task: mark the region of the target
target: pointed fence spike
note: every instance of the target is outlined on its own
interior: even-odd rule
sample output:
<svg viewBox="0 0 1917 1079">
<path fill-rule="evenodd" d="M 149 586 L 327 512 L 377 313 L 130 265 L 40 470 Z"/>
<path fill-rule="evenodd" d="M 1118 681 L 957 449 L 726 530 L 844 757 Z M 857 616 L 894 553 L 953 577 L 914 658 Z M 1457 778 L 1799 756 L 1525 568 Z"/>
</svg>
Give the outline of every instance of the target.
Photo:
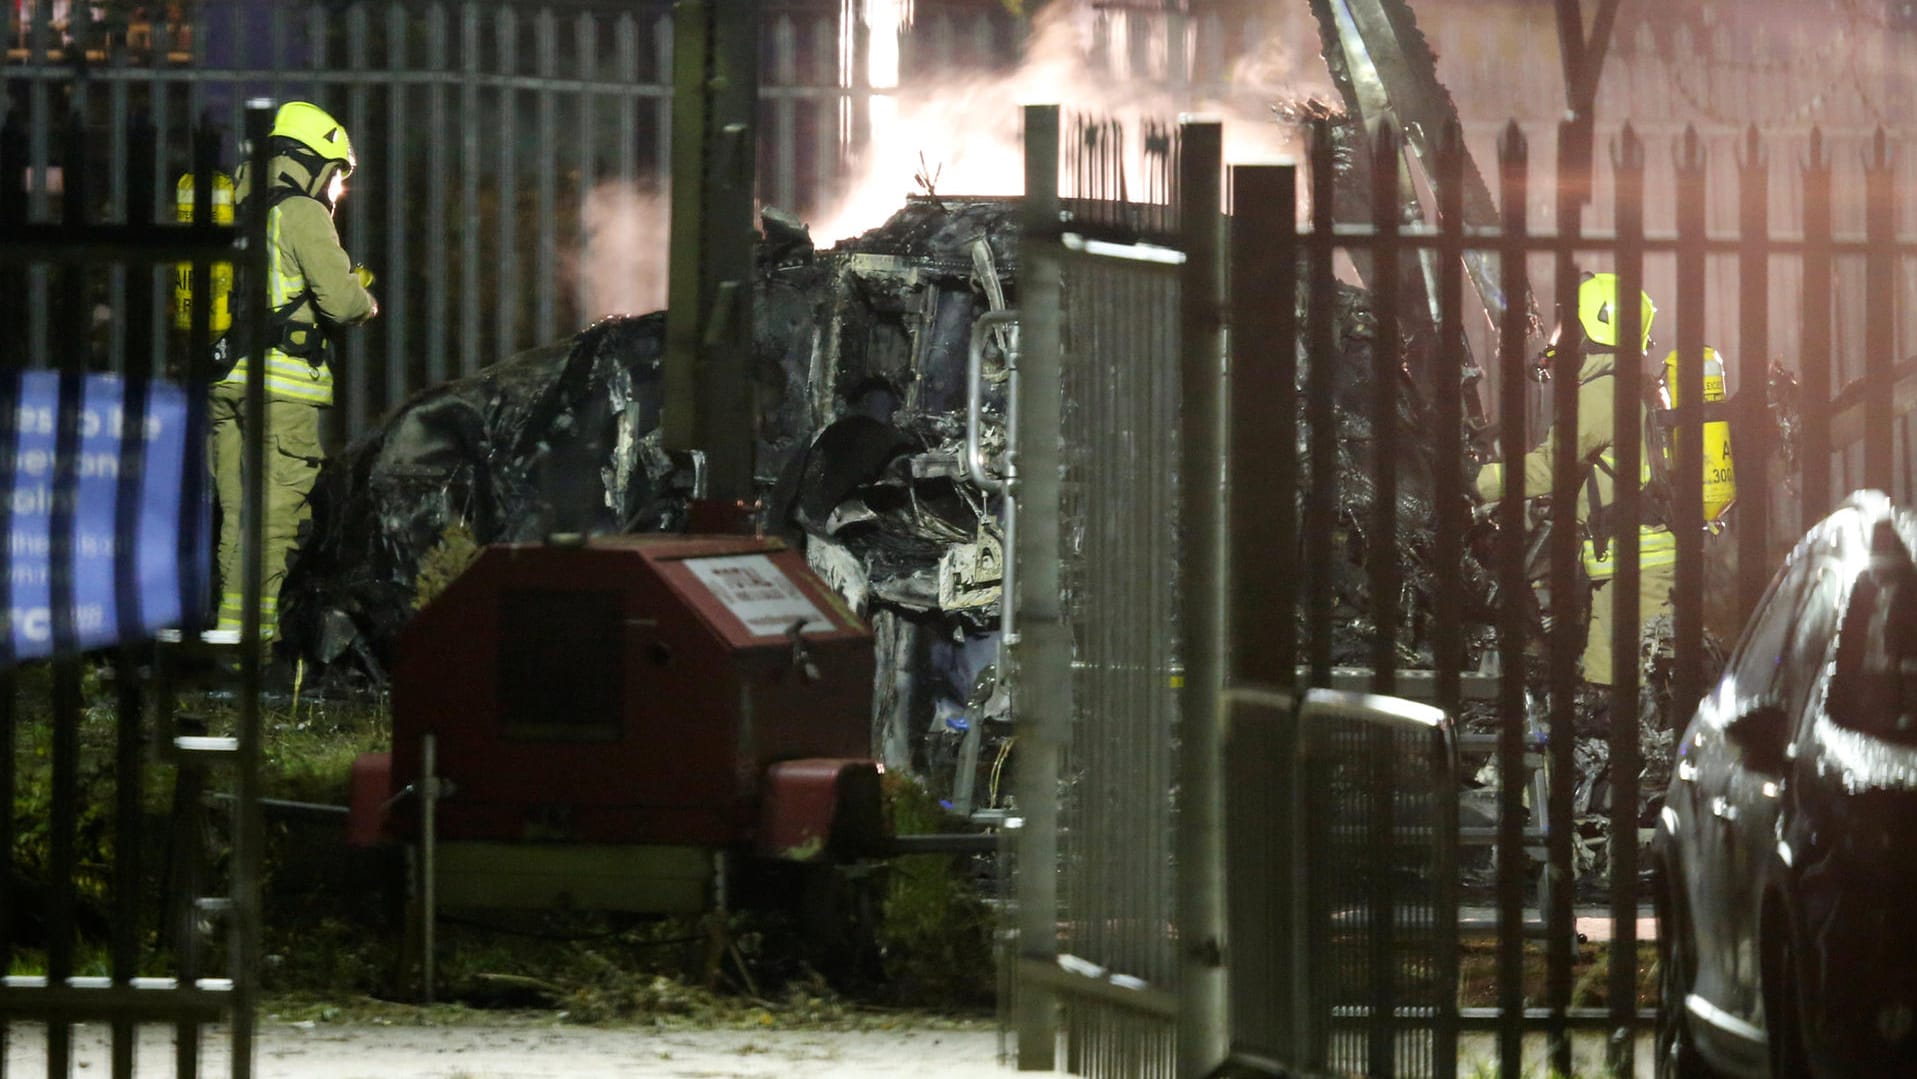
<svg viewBox="0 0 1917 1079">
<path fill-rule="evenodd" d="M 1751 123 L 1746 129 L 1744 143 L 1744 153 L 1739 162 L 1740 167 L 1746 170 L 1755 170 L 1763 168 L 1765 164 L 1761 136 L 1756 125 Z"/>
<path fill-rule="evenodd" d="M 1334 157 L 1334 146 L 1332 138 L 1330 121 L 1324 117 L 1316 117 L 1310 123 L 1310 131 L 1309 144 L 1311 157 L 1315 166 L 1321 162 L 1329 168 Z"/>
<path fill-rule="evenodd" d="M 1388 118 L 1381 118 L 1375 125 L 1372 137 L 1372 146 L 1375 163 L 1381 168 L 1392 168 L 1395 172 L 1395 165 L 1391 164 L 1395 160 L 1397 153 L 1397 130 Z"/>
<path fill-rule="evenodd" d="M 1526 158 L 1528 154 L 1528 143 L 1522 130 L 1514 119 L 1508 122 L 1499 140 L 1499 155 L 1501 161 L 1509 162 Z"/>
<path fill-rule="evenodd" d="M 1687 124 L 1677 156 L 1677 166 L 1680 171 L 1701 171 L 1704 166 L 1704 151 L 1701 138 L 1694 125 Z"/>
<path fill-rule="evenodd" d="M 1642 170 L 1644 163 L 1644 151 L 1642 141 L 1631 124 L 1627 121 L 1620 130 L 1614 147 L 1613 160 L 1615 167 L 1620 170 Z"/>
</svg>

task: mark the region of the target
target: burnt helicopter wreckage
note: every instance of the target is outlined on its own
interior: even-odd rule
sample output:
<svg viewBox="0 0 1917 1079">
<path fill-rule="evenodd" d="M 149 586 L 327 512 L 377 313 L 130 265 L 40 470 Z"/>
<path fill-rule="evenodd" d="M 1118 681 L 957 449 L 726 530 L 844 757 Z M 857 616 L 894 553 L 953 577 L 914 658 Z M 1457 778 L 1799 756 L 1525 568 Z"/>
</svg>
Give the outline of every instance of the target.
<svg viewBox="0 0 1917 1079">
<path fill-rule="evenodd" d="M 1016 298 L 1016 199 L 914 198 L 881 227 L 819 252 L 796 221 L 768 212 L 757 256 L 754 351 L 763 406 L 755 436 L 764 528 L 805 549 L 810 563 L 873 625 L 879 651 L 874 750 L 890 766 L 945 773 L 973 728 L 1005 719 L 1005 700 L 987 671 L 996 653 L 1002 547 L 996 498 L 969 481 L 963 461 L 967 352 L 973 322 Z M 480 546 L 556 535 L 682 529 L 701 466 L 694 455 L 669 453 L 659 446 L 664 315 L 605 319 L 566 342 L 526 352 L 475 375 L 419 393 L 326 465 L 313 496 L 314 516 L 284 586 L 282 626 L 287 645 L 314 663 L 383 680 L 397 635 L 425 594 Z M 1369 476 L 1370 342 L 1375 331 L 1365 290 L 1341 284 L 1336 293 L 1339 473 Z M 1340 662 L 1362 662 L 1370 647 L 1363 551 L 1373 492 L 1360 481 L 1341 492 L 1339 535 L 1352 552 L 1337 580 Z M 1428 612 L 1435 586 L 1428 450 L 1401 481 L 1398 550 L 1413 608 Z M 989 349 L 983 406 L 987 445 L 1003 440 L 1004 367 Z M 1393 389 L 1408 431 L 1429 425 L 1431 393 L 1409 377 Z M 1430 654 L 1415 617 L 1403 641 L 1408 665 Z M 1489 604 L 1491 580 L 1474 562 L 1465 572 L 1473 597 Z"/>
<path fill-rule="evenodd" d="M 763 527 L 804 548 L 811 563 L 873 625 L 881 654 L 874 750 L 892 767 L 937 768 L 975 726 L 1004 718 L 1004 702 L 986 670 L 995 654 L 1002 548 L 997 500 L 968 479 L 963 462 L 967 351 L 973 322 L 1016 298 L 1016 199 L 914 198 L 882 226 L 820 252 L 797 222 L 769 211 L 758 248 L 754 352 L 763 405 L 755 437 Z M 567 342 L 527 351 L 480 373 L 420 393 L 327 464 L 314 491 L 312 523 L 289 572 L 282 600 L 285 643 L 314 663 L 384 679 L 396 636 L 424 595 L 480 546 L 554 536 L 682 529 L 701 466 L 695 455 L 669 453 L 659 445 L 664 315 L 604 319 Z M 1338 447 L 1342 491 L 1337 535 L 1350 552 L 1336 581 L 1339 662 L 1362 662 L 1371 649 L 1364 553 L 1374 491 L 1368 485 L 1373 322 L 1366 291 L 1340 283 L 1335 296 Z M 1406 567 L 1405 665 L 1429 662 L 1425 634 L 1435 586 L 1429 450 L 1419 450 L 1401 479 L 1397 559 Z M 1393 391 L 1406 431 L 1430 426 L 1431 372 L 1412 364 Z M 985 371 L 986 442 L 1002 441 L 1003 357 Z M 1463 570 L 1472 604 L 1489 612 L 1492 578 L 1473 559 Z"/>
<path fill-rule="evenodd" d="M 962 733 L 974 687 L 994 653 L 1001 551 L 994 501 L 963 477 L 962 453 L 969 329 L 981 312 L 1003 307 L 1014 280 L 1015 199 L 914 199 L 881 227 L 819 252 L 800 223 L 768 209 L 756 254 L 754 358 L 762 408 L 755 437 L 762 527 L 791 541 L 875 628 L 881 677 L 874 746 L 890 766 L 923 766 L 928 727 Z M 399 631 L 423 600 L 485 545 L 581 534 L 683 529 L 704 465 L 699 455 L 666 451 L 660 443 L 665 315 L 603 319 L 566 342 L 529 350 L 471 376 L 418 393 L 326 465 L 312 495 L 313 513 L 281 593 L 284 646 L 336 676 L 384 681 Z M 1003 415 L 1002 367 L 985 397 L 990 415 Z M 989 710 L 1003 716 L 1002 695 Z"/>
<path fill-rule="evenodd" d="M 1004 697 L 992 677 L 1003 553 L 997 498 L 971 482 L 964 468 L 967 349 L 974 322 L 1016 300 L 1016 199 L 913 198 L 883 226 L 819 251 L 799 224 L 773 211 L 764 218 L 756 271 L 754 355 L 762 405 L 754 435 L 763 529 L 784 536 L 872 624 L 878 650 L 872 749 L 888 766 L 930 777 L 935 790 L 962 805 L 988 801 L 973 757 L 992 763 L 1009 734 Z M 383 679 L 397 634 L 424 595 L 480 546 L 555 536 L 683 529 L 702 465 L 695 455 L 666 452 L 659 443 L 664 314 L 605 319 L 566 342 L 529 351 L 477 374 L 418 394 L 326 466 L 314 494 L 314 518 L 284 587 L 282 624 L 288 646 L 315 662 Z M 1458 571 L 1465 588 L 1468 663 L 1490 654 L 1498 594 L 1478 545 L 1457 568 L 1437 567 L 1431 438 L 1437 393 L 1460 392 L 1459 373 L 1435 371 L 1427 328 L 1404 326 L 1406 362 L 1391 385 L 1376 386 L 1371 353 L 1377 330 L 1367 289 L 1338 282 L 1333 297 L 1334 351 L 1300 357 L 1299 386 L 1320 361 L 1333 367 L 1337 462 L 1334 663 L 1364 665 L 1373 653 L 1368 564 L 1374 498 L 1370 421 L 1375 393 L 1393 393 L 1402 430 L 1395 559 L 1404 567 L 1398 654 L 1403 668 L 1429 666 L 1438 575 Z M 1646 644 L 1642 724 L 1648 771 L 1640 790 L 1653 793 L 1669 747 L 1662 701 L 1668 694 L 1669 634 L 1652 633 Z M 1596 840 L 1605 826 L 1603 738 L 1580 738 L 1577 828 Z M 986 365 L 986 442 L 1003 440 L 1004 366 Z M 1355 122 L 1329 116 L 1336 139 L 1358 140 Z M 1497 717 L 1475 705 L 1465 726 L 1492 727 Z M 1531 679 L 1542 710 L 1542 669 Z M 1488 795 L 1496 774 L 1479 773 Z"/>
<path fill-rule="evenodd" d="M 761 406 L 753 436 L 762 528 L 785 536 L 873 627 L 879 653 L 873 749 L 888 766 L 937 772 L 980 727 L 1004 717 L 1004 698 L 985 669 L 995 653 L 1002 549 L 997 500 L 966 477 L 963 452 L 968 340 L 978 316 L 1016 301 L 1016 200 L 915 197 L 882 226 L 821 251 L 798 222 L 774 210 L 765 213 L 755 268 L 753 359 Z M 550 536 L 682 528 L 701 477 L 699 456 L 666 452 L 659 439 L 665 316 L 608 318 L 566 342 L 529 351 L 473 376 L 419 393 L 327 465 L 313 494 L 314 520 L 285 581 L 281 621 L 287 644 L 311 660 L 383 679 L 398 631 L 424 596 L 478 546 Z M 1428 666 L 1437 575 L 1458 572 L 1465 584 L 1470 664 L 1489 652 L 1496 584 L 1475 553 L 1460 567 L 1436 567 L 1429 429 L 1438 395 L 1465 393 L 1477 460 L 1487 456 L 1473 370 L 1436 371 L 1430 310 L 1431 268 L 1408 261 L 1399 270 L 1405 364 L 1393 386 L 1373 385 L 1370 292 L 1342 282 L 1335 286 L 1333 353 L 1299 358 L 1300 386 L 1315 362 L 1334 367 L 1337 475 L 1334 662 L 1362 665 L 1371 655 L 1369 552 L 1373 499 L 1369 419 L 1376 393 L 1393 393 L 1409 453 L 1400 468 L 1394 554 L 1402 568 L 1400 665 Z M 1316 4 L 1330 73 L 1346 107 L 1291 103 L 1276 109 L 1278 122 L 1323 121 L 1336 149 L 1336 218 L 1364 221 L 1371 188 L 1365 124 L 1389 114 L 1408 134 L 1407 152 L 1430 172 L 1434 149 L 1420 133 L 1442 131 L 1456 113 L 1407 9 L 1389 4 L 1359 49 L 1328 6 Z M 1510 304 L 1531 310 L 1528 289 L 1507 297 L 1484 259 L 1473 255 L 1466 266 L 1480 303 L 1494 323 Z M 1004 367 L 986 369 L 986 442 L 1003 441 Z M 1491 198 L 1474 171 L 1467 170 L 1466 213 L 1472 225 L 1492 223 Z M 1601 762 L 1583 777 L 1596 820 Z M 1654 690 L 1648 688 L 1642 724 L 1661 730 Z M 1360 280 L 1371 281 L 1377 268 L 1354 257 Z M 1488 714 L 1467 716 L 1466 725 L 1497 722 Z"/>
</svg>

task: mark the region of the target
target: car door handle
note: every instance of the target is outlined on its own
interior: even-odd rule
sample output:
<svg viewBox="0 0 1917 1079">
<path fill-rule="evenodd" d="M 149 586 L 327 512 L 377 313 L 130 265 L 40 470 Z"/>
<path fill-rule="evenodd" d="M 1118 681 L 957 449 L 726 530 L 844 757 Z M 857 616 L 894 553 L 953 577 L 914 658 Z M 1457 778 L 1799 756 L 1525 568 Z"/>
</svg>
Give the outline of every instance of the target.
<svg viewBox="0 0 1917 1079">
<path fill-rule="evenodd" d="M 1733 822 L 1737 819 L 1738 813 L 1737 807 L 1722 795 L 1711 798 L 1710 809 L 1712 815 L 1727 822 Z"/>
</svg>

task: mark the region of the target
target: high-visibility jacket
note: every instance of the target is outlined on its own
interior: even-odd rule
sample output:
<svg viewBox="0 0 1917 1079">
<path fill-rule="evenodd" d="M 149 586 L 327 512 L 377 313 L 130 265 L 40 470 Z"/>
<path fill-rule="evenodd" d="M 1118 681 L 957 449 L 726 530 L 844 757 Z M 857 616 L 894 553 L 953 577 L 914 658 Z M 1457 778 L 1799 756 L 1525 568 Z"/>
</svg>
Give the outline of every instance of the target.
<svg viewBox="0 0 1917 1079">
<path fill-rule="evenodd" d="M 1615 439 L 1615 355 L 1606 352 L 1584 354 L 1579 372 L 1577 454 L 1585 469 L 1573 505 L 1575 522 L 1591 537 L 1592 517 L 1601 517 L 1614 501 L 1616 473 L 1613 451 Z M 1553 460 L 1560 433 L 1554 423 L 1539 446 L 1524 457 L 1525 490 L 1532 495 L 1550 493 L 1553 486 Z M 1640 567 L 1672 564 L 1675 560 L 1675 542 L 1667 526 L 1647 511 L 1639 536 Z M 1584 567 L 1593 580 L 1606 580 L 1615 572 L 1615 558 L 1606 535 L 1584 540 Z M 1493 461 L 1482 468 L 1476 480 L 1477 493 L 1487 501 L 1496 501 L 1504 495 L 1504 472 L 1501 464 Z M 1640 487 L 1651 477 L 1648 458 L 1640 448 Z M 1600 520 L 1596 528 L 1613 527 Z"/>
<path fill-rule="evenodd" d="M 316 178 L 299 162 L 284 154 L 269 161 L 269 197 L 273 199 L 267 213 L 267 295 L 270 314 L 265 379 L 269 397 L 325 406 L 333 402 L 333 374 L 328 362 L 327 327 L 360 323 L 377 314 L 377 303 L 354 272 L 352 261 L 341 245 L 330 207 L 314 189 Z M 223 382 L 244 382 L 250 357 L 242 357 Z M 237 183 L 242 202 L 250 196 L 251 178 L 242 174 Z"/>
</svg>

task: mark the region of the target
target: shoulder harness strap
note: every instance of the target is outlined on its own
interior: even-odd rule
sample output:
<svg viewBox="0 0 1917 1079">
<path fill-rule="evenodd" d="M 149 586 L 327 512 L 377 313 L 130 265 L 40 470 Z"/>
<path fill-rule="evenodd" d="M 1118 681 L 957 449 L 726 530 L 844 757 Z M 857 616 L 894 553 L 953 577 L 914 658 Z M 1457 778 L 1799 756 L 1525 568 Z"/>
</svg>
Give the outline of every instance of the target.
<svg viewBox="0 0 1917 1079">
<path fill-rule="evenodd" d="M 314 365 L 326 361 L 329 339 L 323 328 L 317 325 L 295 327 L 290 315 L 312 297 L 310 286 L 268 312 L 269 336 L 272 346 L 289 355 L 303 359 Z M 291 199 L 306 198 L 324 205 L 323 201 L 301 189 L 290 175 L 283 172 L 277 177 L 281 182 L 268 189 L 268 212 Z"/>
</svg>

